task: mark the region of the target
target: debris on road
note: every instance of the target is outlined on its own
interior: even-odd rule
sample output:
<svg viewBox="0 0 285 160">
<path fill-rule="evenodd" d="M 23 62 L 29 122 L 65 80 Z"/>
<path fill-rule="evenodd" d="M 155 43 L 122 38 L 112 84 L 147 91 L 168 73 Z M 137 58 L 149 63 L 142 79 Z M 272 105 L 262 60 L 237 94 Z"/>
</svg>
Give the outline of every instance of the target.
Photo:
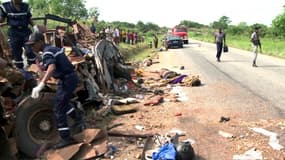
<svg viewBox="0 0 285 160">
<path fill-rule="evenodd" d="M 245 154 L 239 155 L 235 155 L 233 156 L 233 160 L 263 160 L 262 154 L 263 153 L 255 148 L 253 148 L 249 150 L 244 153 Z"/>
<path fill-rule="evenodd" d="M 219 134 L 220 135 L 226 138 L 232 138 L 236 137 L 232 134 L 224 131 L 220 131 L 218 132 Z"/>
<path fill-rule="evenodd" d="M 262 128 L 258 128 L 254 127 L 256 128 L 249 128 L 252 130 L 256 132 L 264 135 L 269 137 L 269 141 L 268 143 L 272 148 L 276 150 L 280 150 L 284 148 L 283 146 L 279 144 L 279 139 L 277 133 L 272 132 Z"/>
</svg>

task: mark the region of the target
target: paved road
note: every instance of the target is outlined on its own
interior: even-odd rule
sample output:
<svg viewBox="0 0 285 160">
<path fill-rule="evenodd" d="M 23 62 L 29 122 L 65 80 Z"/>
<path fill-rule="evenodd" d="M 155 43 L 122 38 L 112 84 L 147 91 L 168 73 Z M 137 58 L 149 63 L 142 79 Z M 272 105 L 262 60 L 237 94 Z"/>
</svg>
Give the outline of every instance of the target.
<svg viewBox="0 0 285 160">
<path fill-rule="evenodd" d="M 235 90 L 230 92 L 233 96 L 226 100 L 218 100 L 213 98 L 214 101 L 219 101 L 217 104 L 227 103 L 227 106 L 236 106 L 241 107 L 235 110 L 240 110 L 246 112 L 252 112 L 252 115 L 256 114 L 258 118 L 281 118 L 285 116 L 285 60 L 259 54 L 257 61 L 257 65 L 260 67 L 254 68 L 252 66 L 253 53 L 246 51 L 233 48 L 229 48 L 229 53 L 222 53 L 221 62 L 216 62 L 215 53 L 216 49 L 214 44 L 201 42 L 193 40 L 190 40 L 190 44 L 185 45 L 183 49 L 171 49 L 168 54 L 175 54 L 179 60 L 179 64 L 187 66 L 193 72 L 201 75 L 205 86 L 218 85 L 218 83 L 225 84 L 222 88 L 223 92 L 229 92 L 229 90 Z M 219 94 L 220 90 L 218 87 L 215 94 Z"/>
</svg>

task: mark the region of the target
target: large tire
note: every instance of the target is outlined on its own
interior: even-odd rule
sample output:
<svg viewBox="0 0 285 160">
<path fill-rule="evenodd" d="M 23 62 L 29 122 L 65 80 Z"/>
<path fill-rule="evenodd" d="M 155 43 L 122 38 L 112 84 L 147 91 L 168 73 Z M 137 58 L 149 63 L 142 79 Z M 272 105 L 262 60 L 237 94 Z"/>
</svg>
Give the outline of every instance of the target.
<svg viewBox="0 0 285 160">
<path fill-rule="evenodd" d="M 16 136 L 17 146 L 19 150 L 27 156 L 35 158 L 40 150 L 44 145 L 51 144 L 59 140 L 59 136 L 57 130 L 53 110 L 55 93 L 44 93 L 37 99 L 33 99 L 30 97 L 25 98 L 19 105 L 17 109 L 16 118 Z"/>
</svg>

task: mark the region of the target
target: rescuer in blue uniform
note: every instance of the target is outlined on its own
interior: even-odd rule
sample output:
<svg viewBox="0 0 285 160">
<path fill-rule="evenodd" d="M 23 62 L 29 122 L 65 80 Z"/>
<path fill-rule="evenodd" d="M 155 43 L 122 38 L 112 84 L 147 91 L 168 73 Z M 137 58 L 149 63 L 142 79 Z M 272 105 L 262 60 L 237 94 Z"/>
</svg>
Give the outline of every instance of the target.
<svg viewBox="0 0 285 160">
<path fill-rule="evenodd" d="M 66 146 L 72 144 L 76 143 L 73 138 L 71 138 L 70 134 L 70 130 L 67 121 L 67 115 L 74 119 L 76 125 L 82 126 L 83 124 L 81 115 L 77 113 L 74 105 L 71 105 L 70 100 L 72 98 L 73 92 L 77 87 L 78 79 L 77 75 L 73 68 L 73 66 L 65 54 L 63 48 L 59 48 L 49 45 L 45 45 L 43 33 L 35 32 L 31 34 L 29 41 L 26 43 L 30 44 L 37 57 L 42 57 L 42 61 L 39 63 L 37 62 L 40 68 L 46 71 L 46 72 L 38 85 L 33 89 L 31 97 L 34 98 L 39 98 L 39 93 L 44 87 L 47 80 L 52 76 L 57 79 L 59 79 L 57 91 L 55 101 L 55 108 L 54 108 L 57 125 L 61 138 L 61 142 L 56 145 L 55 144 L 55 148 L 61 148 Z M 39 52 L 43 52 L 42 55 L 39 55 Z"/>
<path fill-rule="evenodd" d="M 12 56 L 15 66 L 20 69 L 23 69 L 24 65 L 22 57 L 22 51 L 23 53 L 22 47 L 24 47 L 26 52 L 27 60 L 29 65 L 35 62 L 35 56 L 31 49 L 28 45 L 25 45 L 25 43 L 28 39 L 31 32 L 30 28 L 28 27 L 29 23 L 32 27 L 33 25 L 34 30 L 38 30 L 37 26 L 34 25 L 31 19 L 32 16 L 30 10 L 29 5 L 26 3 L 22 2 L 22 0 L 12 0 L 9 2 L 5 2 L 0 5 L 0 23 L 4 23 L 6 19 L 9 27 L 8 31 L 9 43 L 12 52 Z"/>
</svg>

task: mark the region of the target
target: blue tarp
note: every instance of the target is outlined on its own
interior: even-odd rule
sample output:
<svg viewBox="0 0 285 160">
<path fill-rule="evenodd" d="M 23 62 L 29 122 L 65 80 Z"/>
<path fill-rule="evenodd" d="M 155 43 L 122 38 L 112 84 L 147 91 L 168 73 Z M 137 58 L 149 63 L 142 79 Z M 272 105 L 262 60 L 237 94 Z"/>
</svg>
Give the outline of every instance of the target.
<svg viewBox="0 0 285 160">
<path fill-rule="evenodd" d="M 152 155 L 152 160 L 176 160 L 176 150 L 174 144 L 170 143 L 165 144 L 164 146 L 160 147 L 159 151 L 158 152 L 154 152 Z"/>
</svg>

